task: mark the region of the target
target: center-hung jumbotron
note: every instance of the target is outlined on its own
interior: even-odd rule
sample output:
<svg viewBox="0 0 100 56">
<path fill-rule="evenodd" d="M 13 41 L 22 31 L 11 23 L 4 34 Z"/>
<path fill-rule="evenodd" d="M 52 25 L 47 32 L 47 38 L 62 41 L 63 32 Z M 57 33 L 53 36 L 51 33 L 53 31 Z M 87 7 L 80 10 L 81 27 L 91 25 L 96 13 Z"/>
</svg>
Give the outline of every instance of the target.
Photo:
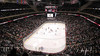
<svg viewBox="0 0 100 56">
<path fill-rule="evenodd" d="M 49 21 L 44 23 L 29 35 L 23 39 L 23 45 L 25 49 L 32 51 L 40 52 L 47 53 L 58 53 L 62 51 L 66 48 L 66 29 L 65 31 L 66 28 L 65 23 L 60 21 Z"/>
</svg>

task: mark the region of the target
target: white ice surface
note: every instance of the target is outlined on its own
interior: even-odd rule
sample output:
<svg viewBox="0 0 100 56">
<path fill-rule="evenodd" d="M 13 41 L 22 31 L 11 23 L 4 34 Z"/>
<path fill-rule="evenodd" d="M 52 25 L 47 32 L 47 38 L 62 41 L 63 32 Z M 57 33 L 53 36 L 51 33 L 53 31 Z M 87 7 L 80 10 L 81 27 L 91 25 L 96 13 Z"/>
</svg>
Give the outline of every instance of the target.
<svg viewBox="0 0 100 56">
<path fill-rule="evenodd" d="M 41 51 L 42 52 L 49 53 L 53 53 L 62 52 L 60 51 L 64 50 L 65 46 L 66 48 L 66 43 L 65 28 L 65 24 L 60 22 L 47 22 L 43 24 L 32 34 L 22 43 L 24 43 L 24 47 L 29 50 L 34 51 L 36 51 L 40 52 Z"/>
</svg>

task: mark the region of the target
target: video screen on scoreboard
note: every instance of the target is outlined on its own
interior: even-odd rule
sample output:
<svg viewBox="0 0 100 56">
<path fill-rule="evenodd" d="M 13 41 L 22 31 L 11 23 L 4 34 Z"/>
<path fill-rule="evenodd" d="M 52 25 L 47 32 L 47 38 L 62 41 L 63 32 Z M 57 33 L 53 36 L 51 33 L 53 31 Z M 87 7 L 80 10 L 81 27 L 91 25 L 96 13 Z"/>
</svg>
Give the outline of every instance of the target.
<svg viewBox="0 0 100 56">
<path fill-rule="evenodd" d="M 53 17 L 53 13 L 47 13 L 47 17 Z"/>
<path fill-rule="evenodd" d="M 55 6 L 45 6 L 45 12 L 56 12 L 57 11 L 57 7 Z"/>
</svg>

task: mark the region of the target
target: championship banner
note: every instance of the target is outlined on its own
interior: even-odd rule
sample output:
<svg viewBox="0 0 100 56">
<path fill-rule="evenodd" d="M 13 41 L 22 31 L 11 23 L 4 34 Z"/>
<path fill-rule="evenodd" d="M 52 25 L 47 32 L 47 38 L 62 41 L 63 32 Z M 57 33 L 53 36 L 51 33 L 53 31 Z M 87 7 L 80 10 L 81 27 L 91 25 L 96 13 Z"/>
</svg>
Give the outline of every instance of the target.
<svg viewBox="0 0 100 56">
<path fill-rule="evenodd" d="M 17 0 L 17 3 L 19 3 L 19 0 Z"/>
</svg>

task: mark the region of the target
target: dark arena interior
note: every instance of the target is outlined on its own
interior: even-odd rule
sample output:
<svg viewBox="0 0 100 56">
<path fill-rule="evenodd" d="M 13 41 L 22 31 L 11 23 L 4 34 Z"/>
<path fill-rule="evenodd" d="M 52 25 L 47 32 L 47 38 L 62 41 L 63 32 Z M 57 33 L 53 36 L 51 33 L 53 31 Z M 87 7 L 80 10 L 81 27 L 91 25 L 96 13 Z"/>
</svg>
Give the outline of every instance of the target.
<svg viewBox="0 0 100 56">
<path fill-rule="evenodd" d="M 0 56 L 100 56 L 100 21 L 100 1 L 98 0 L 0 0 Z M 65 22 L 66 29 L 66 48 L 62 52 L 56 53 L 45 53 L 40 51 L 40 52 L 28 50 L 24 48 L 23 43 L 23 39 L 34 31 L 46 21 L 60 21 Z M 49 18 L 45 15 L 49 12 L 45 11 L 45 6 L 57 6 L 57 11 L 52 13 L 56 13 L 56 15 L 55 17 L 51 17 L 51 19 L 47 19 Z M 61 43 L 59 42 L 60 44 L 58 45 L 61 45 Z M 52 47 L 56 46 L 54 45 L 55 46 L 50 46 Z M 53 37 L 52 35 L 51 37 Z M 53 18 L 55 19 L 52 19 Z"/>
</svg>

